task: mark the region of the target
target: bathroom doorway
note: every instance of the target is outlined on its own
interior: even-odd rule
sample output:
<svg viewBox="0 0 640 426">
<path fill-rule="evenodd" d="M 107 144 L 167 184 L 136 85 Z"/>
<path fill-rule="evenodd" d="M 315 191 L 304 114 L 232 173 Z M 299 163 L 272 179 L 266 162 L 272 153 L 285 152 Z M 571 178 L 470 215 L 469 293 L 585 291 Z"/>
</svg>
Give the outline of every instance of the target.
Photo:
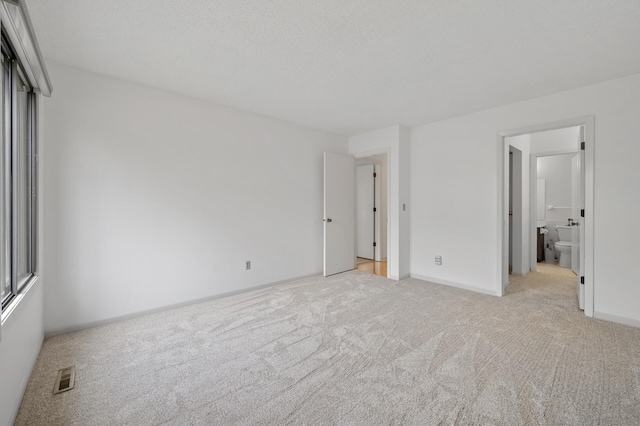
<svg viewBox="0 0 640 426">
<path fill-rule="evenodd" d="M 580 309 L 584 309 L 584 286 L 580 281 L 583 258 L 581 251 L 581 234 L 584 230 L 584 221 L 582 216 L 584 195 L 584 160 L 580 144 L 584 139 L 584 125 L 531 134 L 532 149 L 531 158 L 531 196 L 532 210 L 536 211 L 535 222 L 535 230 L 531 228 L 536 244 L 531 246 L 536 252 L 531 261 L 532 271 L 549 272 L 549 267 L 554 266 L 558 268 L 555 272 L 565 270 L 566 274 L 574 277 L 576 281 L 576 292 Z M 542 151 L 534 148 L 542 142 L 547 142 Z M 548 278 L 555 277 L 560 278 L 557 273 Z"/>
<path fill-rule="evenodd" d="M 593 316 L 593 218 L 584 212 L 592 211 L 593 195 L 593 116 L 579 119 L 528 128 L 499 134 L 502 163 L 502 246 L 500 257 L 502 276 L 501 288 L 503 296 L 512 278 L 532 273 L 545 282 L 561 281 L 566 283 L 569 276 L 574 283 L 576 303 L 585 310 L 586 315 Z"/>
</svg>

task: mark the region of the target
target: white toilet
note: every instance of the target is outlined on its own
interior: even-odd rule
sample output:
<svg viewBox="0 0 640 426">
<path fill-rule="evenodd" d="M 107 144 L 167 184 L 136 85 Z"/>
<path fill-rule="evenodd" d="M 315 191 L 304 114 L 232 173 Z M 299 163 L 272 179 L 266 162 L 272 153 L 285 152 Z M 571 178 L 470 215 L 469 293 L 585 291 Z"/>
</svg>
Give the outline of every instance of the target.
<svg viewBox="0 0 640 426">
<path fill-rule="evenodd" d="M 559 266 L 564 267 L 571 267 L 571 252 L 572 248 L 571 235 L 571 226 L 561 226 L 556 226 L 557 234 L 558 232 L 559 241 L 555 242 L 554 246 L 556 250 L 559 254 Z"/>
</svg>

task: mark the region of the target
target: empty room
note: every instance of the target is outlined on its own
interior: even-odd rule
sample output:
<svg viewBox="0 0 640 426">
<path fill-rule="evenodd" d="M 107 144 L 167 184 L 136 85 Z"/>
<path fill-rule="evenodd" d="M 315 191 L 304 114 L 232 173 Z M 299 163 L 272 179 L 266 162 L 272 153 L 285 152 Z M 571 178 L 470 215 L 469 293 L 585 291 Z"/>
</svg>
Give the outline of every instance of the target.
<svg viewBox="0 0 640 426">
<path fill-rule="evenodd" d="M 280 425 L 284 424 L 371 425 L 640 425 L 640 279 L 634 270 L 640 233 L 636 219 L 640 203 L 640 69 L 640 1 L 599 1 L 279 0 L 0 0 L 1 55 L 0 210 L 0 425 Z"/>
</svg>

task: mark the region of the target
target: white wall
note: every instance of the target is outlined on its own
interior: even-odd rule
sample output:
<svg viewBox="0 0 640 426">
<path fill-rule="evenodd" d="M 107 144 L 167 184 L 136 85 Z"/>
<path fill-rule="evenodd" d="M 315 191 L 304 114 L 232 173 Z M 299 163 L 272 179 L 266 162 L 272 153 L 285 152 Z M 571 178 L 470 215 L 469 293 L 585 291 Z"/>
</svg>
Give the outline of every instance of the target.
<svg viewBox="0 0 640 426">
<path fill-rule="evenodd" d="M 531 141 L 531 154 L 542 153 L 552 153 L 560 151 L 576 151 L 578 147 L 578 140 L 580 128 L 579 126 L 565 128 L 533 133 L 530 135 Z"/>
<path fill-rule="evenodd" d="M 439 281 L 496 294 L 501 281 L 497 266 L 498 228 L 498 169 L 497 132 L 590 115 L 595 115 L 595 211 L 587 214 L 594 214 L 594 291 L 596 316 L 640 324 L 640 310 L 637 303 L 640 297 L 634 265 L 640 233 L 640 227 L 633 225 L 640 201 L 636 194 L 640 193 L 640 169 L 635 164 L 640 152 L 637 136 L 640 131 L 640 74 L 624 78 L 413 128 L 411 132 L 411 191 L 412 207 L 411 274 L 432 277 Z M 443 255 L 443 265 L 438 267 L 433 262 L 434 253 Z"/>
<path fill-rule="evenodd" d="M 409 256 L 410 240 L 409 223 L 410 219 L 409 190 L 409 130 L 403 126 L 398 125 L 350 137 L 349 142 L 349 154 L 359 158 L 384 153 L 388 154 L 388 220 L 387 237 L 388 277 L 394 279 L 401 279 L 409 275 Z"/>
<path fill-rule="evenodd" d="M 0 342 L 0 425 L 9 426 L 13 423 L 16 416 L 33 367 L 39 354 L 43 339 L 43 288 L 42 281 L 38 280 L 2 325 L 2 338 Z"/>
<path fill-rule="evenodd" d="M 46 233 L 44 229 L 43 204 L 38 203 L 38 246 L 36 271 L 39 278 L 18 296 L 18 300 L 10 311 L 5 312 L 0 330 L 0 426 L 7 426 L 12 425 L 19 409 L 21 401 L 32 371 L 40 351 L 44 336 L 43 313 L 43 288 L 45 287 L 44 248 Z M 44 112 L 40 106 L 41 98 L 39 98 L 38 107 L 39 124 L 38 139 L 38 163 L 41 171 L 46 157 L 41 148 L 46 144 L 46 138 L 42 131 L 42 121 Z M 43 173 L 38 174 L 38 198 L 42 200 L 44 183 Z"/>
<path fill-rule="evenodd" d="M 44 296 L 46 333 L 54 333 L 90 325 L 128 315 L 321 272 L 322 256 L 323 151 L 347 153 L 347 138 L 333 135 L 168 93 L 49 62 L 49 71 L 57 86 L 53 97 L 44 101 L 47 147 L 45 216 L 48 281 Z M 252 260 L 252 270 L 245 271 L 245 260 Z"/>
<path fill-rule="evenodd" d="M 404 126 L 398 126 L 399 130 L 398 148 L 399 162 L 399 206 L 398 204 L 400 222 L 399 227 L 400 236 L 399 245 L 400 252 L 399 259 L 399 270 L 398 277 L 403 278 L 410 276 L 410 241 L 412 237 L 410 227 L 410 218 L 411 206 L 410 202 L 411 194 L 410 170 L 411 166 L 410 148 L 410 129 Z"/>
</svg>

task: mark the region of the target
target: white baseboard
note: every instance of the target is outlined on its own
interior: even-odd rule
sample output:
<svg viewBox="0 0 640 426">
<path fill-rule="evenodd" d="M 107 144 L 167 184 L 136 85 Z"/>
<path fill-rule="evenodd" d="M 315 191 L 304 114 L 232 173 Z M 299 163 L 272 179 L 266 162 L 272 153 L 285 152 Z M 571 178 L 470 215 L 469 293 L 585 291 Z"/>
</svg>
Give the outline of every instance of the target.
<svg viewBox="0 0 640 426">
<path fill-rule="evenodd" d="M 594 318 L 600 319 L 621 324 L 630 326 L 640 328 L 640 320 L 633 319 L 614 315 L 600 312 L 594 311 Z"/>
<path fill-rule="evenodd" d="M 397 280 L 395 281 L 400 281 L 411 277 L 411 275 L 409 274 L 405 274 L 398 276 L 389 274 L 388 277 L 390 279 Z"/>
<path fill-rule="evenodd" d="M 485 289 L 460 283 L 422 275 L 420 274 L 411 273 L 410 275 L 412 279 L 413 278 L 434 283 L 449 286 L 471 291 L 485 294 L 493 296 L 497 296 L 495 291 Z"/>
<path fill-rule="evenodd" d="M 54 336 L 83 330 L 116 322 L 130 319 L 168 310 L 182 307 L 205 302 L 212 300 L 226 297 L 248 292 L 272 286 L 286 283 L 315 276 L 322 275 L 322 272 L 315 273 L 279 281 L 258 285 L 229 292 L 222 293 L 206 297 L 178 303 L 125 315 L 118 316 L 103 320 L 95 321 L 79 325 L 46 331 L 45 334 L 45 339 Z"/>
</svg>

